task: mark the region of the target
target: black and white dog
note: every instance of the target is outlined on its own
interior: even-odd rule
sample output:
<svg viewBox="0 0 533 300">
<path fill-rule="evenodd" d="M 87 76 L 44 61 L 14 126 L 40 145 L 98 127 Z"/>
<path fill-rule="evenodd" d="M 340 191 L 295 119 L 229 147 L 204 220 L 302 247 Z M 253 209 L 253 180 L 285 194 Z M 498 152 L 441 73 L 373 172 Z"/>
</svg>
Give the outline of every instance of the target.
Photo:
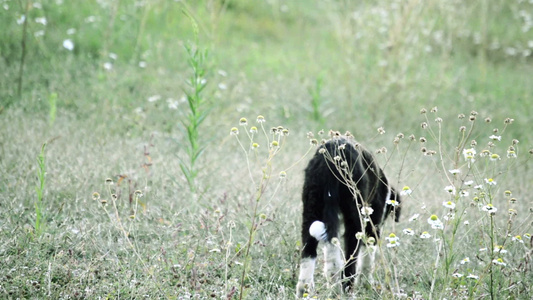
<svg viewBox="0 0 533 300">
<path fill-rule="evenodd" d="M 400 203 L 399 195 L 390 185 L 382 170 L 376 163 L 372 154 L 364 149 L 349 136 L 342 136 L 337 133 L 332 133 L 333 138 L 320 146 L 306 168 L 302 199 L 303 203 L 302 241 L 303 245 L 302 257 L 296 295 L 300 298 L 304 293 L 312 291 L 314 287 L 313 278 L 319 241 L 323 243 L 325 260 L 324 273 L 329 287 L 338 288 L 340 292 L 348 290 L 354 282 L 358 282 L 361 274 L 372 281 L 375 247 L 366 248 L 361 235 L 365 235 L 367 241 L 372 238 L 376 241 L 380 234 L 380 227 L 390 212 L 394 211 L 396 222 L 399 217 L 400 207 L 395 205 Z M 344 219 L 344 260 L 339 245 L 339 214 Z M 344 269 L 344 279 L 341 285 L 342 270 Z"/>
</svg>

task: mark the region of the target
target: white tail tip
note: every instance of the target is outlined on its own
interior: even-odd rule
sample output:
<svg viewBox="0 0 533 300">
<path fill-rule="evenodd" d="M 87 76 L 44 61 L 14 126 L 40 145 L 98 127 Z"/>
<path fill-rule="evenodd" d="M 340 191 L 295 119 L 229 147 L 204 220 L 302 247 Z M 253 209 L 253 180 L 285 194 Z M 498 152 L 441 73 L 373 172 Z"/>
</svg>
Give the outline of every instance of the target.
<svg viewBox="0 0 533 300">
<path fill-rule="evenodd" d="M 325 242 L 327 239 L 327 235 L 325 225 L 323 222 L 319 221 L 314 221 L 309 228 L 309 232 L 311 236 L 312 236 L 320 242 L 320 241 Z"/>
</svg>

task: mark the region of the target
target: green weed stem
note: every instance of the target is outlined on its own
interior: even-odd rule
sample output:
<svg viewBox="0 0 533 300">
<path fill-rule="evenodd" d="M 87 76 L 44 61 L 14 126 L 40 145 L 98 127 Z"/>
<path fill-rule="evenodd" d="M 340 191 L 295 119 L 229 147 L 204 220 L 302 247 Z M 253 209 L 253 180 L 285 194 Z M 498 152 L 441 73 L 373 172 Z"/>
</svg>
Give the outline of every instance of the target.
<svg viewBox="0 0 533 300">
<path fill-rule="evenodd" d="M 29 19 L 28 13 L 31 5 L 31 1 L 26 1 L 23 26 L 21 41 L 21 55 L 19 71 L 19 76 L 18 80 L 17 93 L 19 97 L 21 96 L 23 81 L 23 74 L 25 62 L 26 54 L 26 39 L 28 27 L 28 17 Z"/>
<path fill-rule="evenodd" d="M 37 178 L 38 176 L 38 184 L 36 187 L 37 199 L 35 203 L 35 210 L 36 214 L 35 225 L 35 233 L 38 237 L 42 230 L 42 210 L 43 206 L 42 206 L 45 183 L 46 168 L 45 165 L 45 151 L 46 143 L 44 143 L 41 148 L 40 154 L 37 159 L 38 165 Z"/>
</svg>

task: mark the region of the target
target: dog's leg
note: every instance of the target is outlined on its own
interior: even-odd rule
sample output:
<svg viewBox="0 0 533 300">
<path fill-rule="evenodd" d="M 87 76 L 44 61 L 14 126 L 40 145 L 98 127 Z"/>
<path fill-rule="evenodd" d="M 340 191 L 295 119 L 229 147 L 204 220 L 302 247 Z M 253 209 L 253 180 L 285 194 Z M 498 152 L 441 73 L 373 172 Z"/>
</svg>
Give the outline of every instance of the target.
<svg viewBox="0 0 533 300">
<path fill-rule="evenodd" d="M 337 238 L 333 238 L 330 242 L 325 243 L 324 250 L 324 257 L 325 261 L 324 270 L 324 276 L 326 277 L 329 289 L 338 289 L 339 295 L 342 291 L 342 285 L 340 281 L 344 264 L 340 247 L 339 246 L 339 241 Z"/>
<path fill-rule="evenodd" d="M 308 257 L 302 259 L 300 267 L 300 272 L 296 290 L 297 290 L 297 297 L 302 297 L 304 293 L 314 291 L 314 279 L 313 279 L 316 261 L 316 257 Z"/>
<path fill-rule="evenodd" d="M 361 242 L 361 248 L 358 255 L 357 260 L 357 267 L 355 284 L 358 285 L 361 281 L 362 276 L 367 279 L 370 284 L 373 284 L 374 280 L 373 277 L 375 260 L 376 246 L 370 246 L 368 247 Z"/>
</svg>

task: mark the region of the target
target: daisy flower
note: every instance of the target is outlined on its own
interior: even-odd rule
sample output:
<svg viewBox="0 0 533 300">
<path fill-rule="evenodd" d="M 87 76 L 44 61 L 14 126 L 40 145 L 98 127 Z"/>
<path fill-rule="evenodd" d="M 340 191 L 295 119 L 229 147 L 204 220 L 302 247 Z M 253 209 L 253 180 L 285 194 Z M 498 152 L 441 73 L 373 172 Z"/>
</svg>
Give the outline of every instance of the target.
<svg viewBox="0 0 533 300">
<path fill-rule="evenodd" d="M 431 233 L 430 235 L 427 231 L 424 231 L 420 236 L 420 238 L 425 239 L 427 239 L 431 237 Z"/>
<path fill-rule="evenodd" d="M 414 231 L 410 228 L 405 228 L 407 229 L 403 229 L 403 234 L 407 235 L 412 236 L 414 235 Z"/>
<path fill-rule="evenodd" d="M 389 199 L 386 202 L 386 204 L 390 205 L 394 207 L 398 206 L 399 204 L 399 202 L 395 200 Z"/>
<path fill-rule="evenodd" d="M 469 148 L 471 149 L 464 149 L 463 152 L 464 159 L 469 163 L 471 163 L 475 162 L 475 158 L 474 158 L 476 154 L 476 150 L 473 148 Z"/>
<path fill-rule="evenodd" d="M 388 237 L 384 238 L 387 240 L 388 240 L 388 244 L 386 245 L 388 248 L 392 248 L 396 247 L 400 245 L 399 240 L 399 239 L 394 233 L 390 233 Z"/>
<path fill-rule="evenodd" d="M 391 241 L 398 241 L 399 239 L 394 233 L 390 233 L 388 237 L 385 238 L 386 240 Z"/>
<path fill-rule="evenodd" d="M 501 159 L 499 155 L 495 153 L 493 153 L 494 154 L 491 154 L 489 159 L 491 160 L 489 161 L 497 161 Z"/>
<path fill-rule="evenodd" d="M 374 210 L 370 207 L 366 206 L 361 208 L 361 214 L 364 216 L 370 216 L 373 212 Z"/>
<path fill-rule="evenodd" d="M 453 220 L 455 216 L 455 213 L 447 213 L 443 218 L 448 221 L 449 220 Z"/>
<path fill-rule="evenodd" d="M 501 245 L 496 245 L 494 249 L 494 252 L 498 253 L 503 254 L 507 253 L 508 251 L 504 249 L 505 248 Z"/>
<path fill-rule="evenodd" d="M 364 222 L 369 222 L 370 220 L 369 216 L 373 213 L 374 210 L 370 207 L 366 206 L 361 208 L 361 214 L 364 218 L 363 219 Z"/>
<path fill-rule="evenodd" d="M 456 206 L 454 202 L 450 201 L 445 201 L 444 203 L 443 201 L 443 206 L 447 208 L 452 209 L 452 210 L 455 209 L 455 205 Z"/>
<path fill-rule="evenodd" d="M 494 214 L 497 210 L 497 208 L 493 206 L 493 205 L 489 203 L 490 204 L 488 204 L 483 207 L 482 206 L 482 210 L 488 212 L 490 214 Z"/>
<path fill-rule="evenodd" d="M 463 274 L 459 273 L 454 273 L 451 275 L 455 278 L 460 278 L 464 276 Z"/>
<path fill-rule="evenodd" d="M 501 141 L 501 136 L 493 135 L 492 135 L 488 137 L 490 138 L 490 139 L 494 141 Z"/>
<path fill-rule="evenodd" d="M 506 263 L 504 262 L 502 258 L 497 258 L 499 259 L 494 259 L 492 262 L 492 263 L 503 266 L 506 266 Z"/>
<path fill-rule="evenodd" d="M 490 154 L 490 151 L 485 149 L 486 150 L 483 150 L 480 154 L 481 157 L 486 157 L 490 156 L 491 152 Z"/>
<path fill-rule="evenodd" d="M 454 186 L 452 185 L 448 185 L 450 186 L 447 186 L 443 189 L 446 191 L 450 194 L 452 195 L 456 195 L 455 194 L 456 191 Z"/>
<path fill-rule="evenodd" d="M 434 230 L 435 229 L 443 229 L 443 224 L 436 215 L 431 215 L 429 219 L 428 217 L 428 222 Z"/>
<path fill-rule="evenodd" d="M 417 213 L 415 214 L 409 218 L 409 222 L 411 222 L 417 220 L 419 218 L 420 214 Z"/>
<path fill-rule="evenodd" d="M 479 279 L 479 276 L 473 274 L 469 274 L 467 277 L 468 279 L 472 279 L 477 280 Z"/>
<path fill-rule="evenodd" d="M 485 178 L 485 182 L 489 185 L 495 185 L 498 183 L 492 178 Z"/>
<path fill-rule="evenodd" d="M 386 246 L 389 248 L 392 248 L 397 247 L 401 244 L 398 241 L 394 240 L 388 242 Z"/>
<path fill-rule="evenodd" d="M 470 261 L 469 257 L 466 257 L 460 261 L 460 264 L 463 265 L 469 263 Z"/>
<path fill-rule="evenodd" d="M 468 180 L 470 181 L 466 181 L 465 180 L 464 185 L 469 186 L 469 187 L 473 185 L 474 181 L 472 180 Z"/>
<path fill-rule="evenodd" d="M 412 191 L 409 186 L 404 186 L 401 192 L 400 193 L 401 197 L 402 196 L 410 195 L 412 192 Z"/>
<path fill-rule="evenodd" d="M 455 175 L 460 173 L 461 172 L 460 169 L 450 169 L 452 170 L 447 170 L 453 175 Z"/>
</svg>

